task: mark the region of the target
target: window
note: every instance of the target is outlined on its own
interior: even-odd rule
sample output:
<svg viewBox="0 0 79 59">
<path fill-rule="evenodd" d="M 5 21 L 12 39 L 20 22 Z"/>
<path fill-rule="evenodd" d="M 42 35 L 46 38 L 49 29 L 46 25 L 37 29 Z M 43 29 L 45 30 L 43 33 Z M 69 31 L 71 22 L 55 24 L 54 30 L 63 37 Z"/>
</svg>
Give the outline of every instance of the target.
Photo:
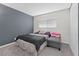
<svg viewBox="0 0 79 59">
<path fill-rule="evenodd" d="M 56 26 L 56 20 L 50 19 L 48 20 L 40 20 L 39 24 L 39 28 L 55 28 Z"/>
</svg>

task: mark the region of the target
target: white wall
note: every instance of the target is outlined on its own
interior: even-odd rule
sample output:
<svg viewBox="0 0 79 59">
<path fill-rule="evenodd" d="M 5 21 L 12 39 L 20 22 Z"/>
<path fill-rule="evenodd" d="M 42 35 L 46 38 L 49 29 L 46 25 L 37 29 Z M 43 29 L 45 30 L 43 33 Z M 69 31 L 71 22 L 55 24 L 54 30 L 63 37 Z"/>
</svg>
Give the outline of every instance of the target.
<svg viewBox="0 0 79 59">
<path fill-rule="evenodd" d="M 71 30 L 70 31 L 71 35 L 70 46 L 74 54 L 74 55 L 78 55 L 78 4 L 76 3 L 77 4 L 72 4 L 71 8 L 70 9 L 70 23 L 71 21 L 70 25 L 71 29 L 70 27 Z"/>
<path fill-rule="evenodd" d="M 43 15 L 36 16 L 34 17 L 34 32 L 42 29 L 41 29 L 38 28 L 38 24 L 40 20 L 45 20 L 46 19 L 47 20 L 47 19 L 55 19 L 56 20 L 56 25 L 57 27 L 55 28 L 48 29 L 48 31 L 53 32 L 53 31 L 57 31 L 61 33 L 62 36 L 62 42 L 64 42 L 64 43 L 69 43 L 70 40 L 70 34 L 69 33 L 70 33 L 70 18 L 69 17 L 70 14 L 69 14 L 69 9 L 61 10 L 60 11 L 52 12 L 53 13 L 43 14 Z M 43 30 L 43 29 L 42 30 Z"/>
</svg>

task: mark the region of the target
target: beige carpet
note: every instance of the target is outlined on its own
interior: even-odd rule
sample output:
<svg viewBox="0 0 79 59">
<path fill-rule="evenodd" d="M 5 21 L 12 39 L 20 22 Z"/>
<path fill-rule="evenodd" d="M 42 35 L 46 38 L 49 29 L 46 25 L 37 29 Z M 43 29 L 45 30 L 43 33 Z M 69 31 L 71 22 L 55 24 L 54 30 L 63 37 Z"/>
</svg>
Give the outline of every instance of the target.
<svg viewBox="0 0 79 59">
<path fill-rule="evenodd" d="M 72 56 L 73 55 L 71 51 L 69 46 L 67 45 L 62 45 L 61 51 L 60 51 L 57 49 L 49 47 L 45 47 L 42 52 L 41 52 L 39 56 Z M 0 56 L 31 56 L 29 54 L 21 49 L 17 46 L 15 45 L 17 44 L 13 44 L 6 47 L 0 48 Z"/>
</svg>

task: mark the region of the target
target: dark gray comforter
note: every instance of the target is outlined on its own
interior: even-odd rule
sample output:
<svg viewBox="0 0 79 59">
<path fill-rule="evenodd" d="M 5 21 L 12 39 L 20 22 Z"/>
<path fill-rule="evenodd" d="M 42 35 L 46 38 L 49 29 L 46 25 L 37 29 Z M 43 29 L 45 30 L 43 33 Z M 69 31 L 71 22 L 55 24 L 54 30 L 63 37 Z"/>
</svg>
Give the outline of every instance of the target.
<svg viewBox="0 0 79 59">
<path fill-rule="evenodd" d="M 33 35 L 19 35 L 16 39 L 16 40 L 20 39 L 26 41 L 35 45 L 36 47 L 37 52 L 38 51 L 41 45 L 46 41 L 45 37 Z"/>
</svg>

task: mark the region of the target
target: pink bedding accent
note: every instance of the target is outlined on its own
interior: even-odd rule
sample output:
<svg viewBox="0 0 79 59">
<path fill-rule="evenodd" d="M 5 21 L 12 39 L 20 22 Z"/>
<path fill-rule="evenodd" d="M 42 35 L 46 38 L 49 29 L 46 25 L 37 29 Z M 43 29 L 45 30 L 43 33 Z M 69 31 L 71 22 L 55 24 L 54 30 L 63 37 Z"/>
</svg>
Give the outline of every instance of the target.
<svg viewBox="0 0 79 59">
<path fill-rule="evenodd" d="M 53 37 L 60 37 L 61 34 L 58 32 L 52 32 L 51 35 Z"/>
</svg>

